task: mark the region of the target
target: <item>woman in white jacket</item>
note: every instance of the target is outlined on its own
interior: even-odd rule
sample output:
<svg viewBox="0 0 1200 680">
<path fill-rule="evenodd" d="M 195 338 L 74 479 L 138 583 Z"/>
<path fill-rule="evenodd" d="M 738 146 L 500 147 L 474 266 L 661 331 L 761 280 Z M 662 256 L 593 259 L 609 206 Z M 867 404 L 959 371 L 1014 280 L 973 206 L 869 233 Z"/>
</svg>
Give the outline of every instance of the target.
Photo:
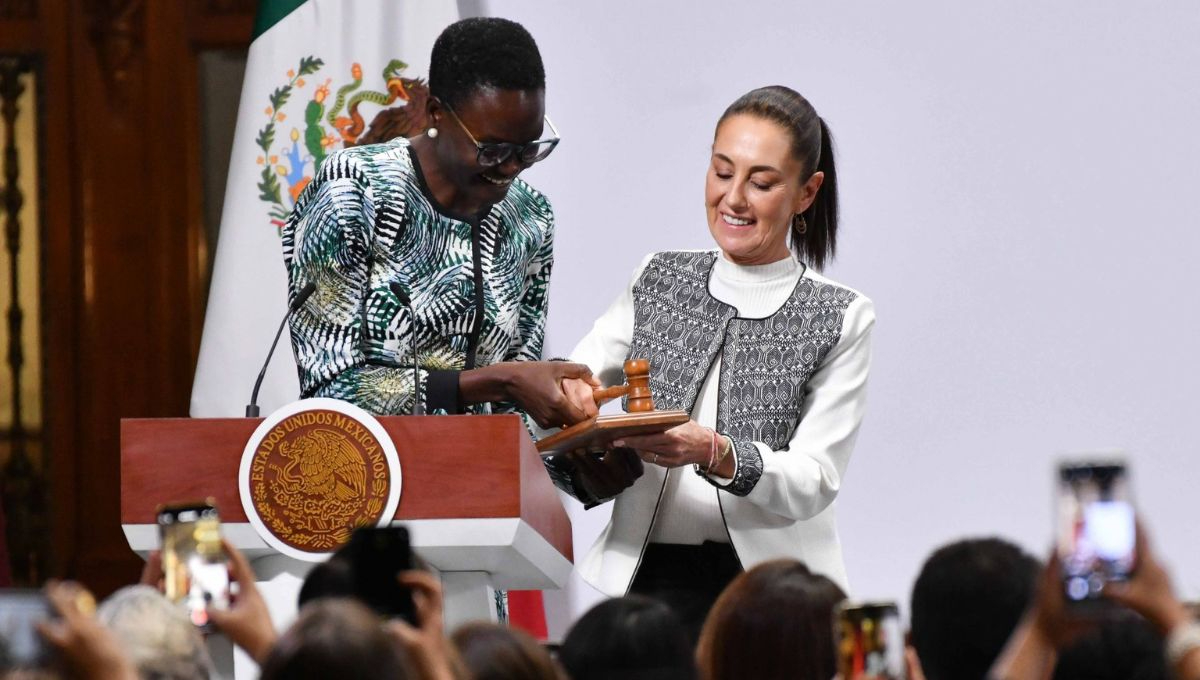
<svg viewBox="0 0 1200 680">
<path fill-rule="evenodd" d="M 555 481 L 590 507 L 616 496 L 612 519 L 581 567 L 584 578 L 609 596 L 638 592 L 663 599 L 697 630 L 719 592 L 742 570 L 780 556 L 798 559 L 847 590 L 833 507 L 864 411 L 874 310 L 868 297 L 815 273 L 834 255 L 837 231 L 837 197 L 833 150 L 828 129 L 807 100 L 789 88 L 774 86 L 753 90 L 732 103 L 718 122 L 706 182 L 707 219 L 717 250 L 655 253 L 644 260 L 629 285 L 576 348 L 570 359 L 587 364 L 607 385 L 620 381 L 623 361 L 631 356 L 651 359 L 651 386 L 658 409 L 688 410 L 691 421 L 660 434 L 626 438 L 599 460 L 580 452 L 546 460 Z"/>
</svg>

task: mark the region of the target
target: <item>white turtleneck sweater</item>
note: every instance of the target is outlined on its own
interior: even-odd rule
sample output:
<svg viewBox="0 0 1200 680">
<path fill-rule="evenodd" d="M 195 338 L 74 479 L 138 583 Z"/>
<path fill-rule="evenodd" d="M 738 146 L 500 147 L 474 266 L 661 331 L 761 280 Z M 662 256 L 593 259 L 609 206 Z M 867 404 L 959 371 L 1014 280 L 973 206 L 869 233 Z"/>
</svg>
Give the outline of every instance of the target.
<svg viewBox="0 0 1200 680">
<path fill-rule="evenodd" d="M 651 531 L 650 541 L 658 543 L 699 544 L 705 541 L 730 542 L 718 501 L 718 490 L 694 473 L 691 466 L 669 470 L 662 501 Z M 804 266 L 791 257 L 770 264 L 749 266 L 734 264 L 722 254 L 715 263 L 709 283 L 709 290 L 713 297 L 735 308 L 741 318 L 763 318 L 773 315 L 790 296 L 804 271 Z M 596 323 L 596 331 L 588 338 L 599 338 L 609 334 L 627 338 L 632 338 L 634 317 L 632 287 L 650 261 L 648 256 L 633 274 L 629 289 L 622 294 Z M 721 361 L 719 356 L 706 377 L 691 413 L 692 419 L 702 426 L 716 428 Z M 592 344 L 586 339 L 572 352 L 571 359 L 596 367 L 621 362 L 625 357 L 602 357 L 607 348 Z M 619 374 L 614 376 L 601 374 L 599 378 L 607 384 L 619 383 L 623 377 Z M 712 477 L 717 482 L 730 481 Z"/>
</svg>

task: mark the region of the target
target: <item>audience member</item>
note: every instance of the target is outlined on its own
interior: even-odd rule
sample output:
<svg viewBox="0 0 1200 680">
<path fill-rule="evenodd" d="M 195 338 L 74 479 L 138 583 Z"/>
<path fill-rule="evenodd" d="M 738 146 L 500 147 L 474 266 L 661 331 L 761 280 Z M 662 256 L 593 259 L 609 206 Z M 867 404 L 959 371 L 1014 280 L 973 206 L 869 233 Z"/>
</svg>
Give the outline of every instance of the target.
<svg viewBox="0 0 1200 680">
<path fill-rule="evenodd" d="M 1168 680 L 1171 676 L 1167 669 L 1163 639 L 1150 623 L 1131 612 L 1122 610 L 1114 613 L 1113 618 L 1104 620 L 1094 629 L 1084 634 L 1061 650 L 1053 674 L 1053 680 Z"/>
<path fill-rule="evenodd" d="M 545 649 L 524 631 L 488 622 L 473 622 L 458 628 L 450 638 L 471 677 L 475 680 L 567 680 L 565 676 Z"/>
<path fill-rule="evenodd" d="M 86 590 L 77 583 L 50 581 L 45 588 L 46 596 L 57 615 L 55 619 L 38 624 L 38 630 L 57 651 L 64 662 L 70 677 L 82 680 L 138 680 L 136 667 L 123 649 L 117 636 L 100 624 L 93 615 L 94 601 Z"/>
<path fill-rule="evenodd" d="M 315 565 L 306 576 L 298 594 L 298 607 L 302 608 L 307 604 L 318 598 L 325 597 L 352 597 L 354 593 L 354 585 L 352 568 L 348 561 L 342 557 L 339 551 L 325 561 Z"/>
<path fill-rule="evenodd" d="M 416 623 L 384 619 L 347 594 L 345 566 L 336 558 L 309 578 L 299 619 L 285 634 L 277 637 L 247 559 L 226 543 L 238 595 L 229 609 L 208 612 L 219 629 L 261 663 L 265 680 L 333 677 L 434 680 L 693 680 L 772 679 L 825 680 L 835 675 L 834 609 L 846 596 L 836 583 L 790 558 L 766 562 L 738 576 L 717 600 L 704 625 L 694 656 L 684 626 L 667 604 L 639 595 L 606 600 L 583 616 L 569 632 L 560 650 L 561 667 L 526 633 L 489 623 L 463 625 L 449 641 L 443 633 L 443 603 L 439 579 L 423 570 L 401 571 L 395 578 L 412 593 Z M 942 547 L 929 556 L 913 586 L 911 644 L 907 651 L 911 680 L 976 679 L 1011 680 L 1200 680 L 1200 625 L 1187 605 L 1180 602 L 1143 529 L 1138 532 L 1136 569 L 1130 580 L 1106 585 L 1103 595 L 1111 600 L 1103 616 L 1082 617 L 1066 606 L 1058 557 L 1054 554 L 1038 576 L 1036 560 L 1011 543 L 996 538 L 964 540 Z M 89 593 L 76 583 L 48 582 L 45 593 L 58 618 L 37 624 L 39 632 L 56 651 L 66 678 L 134 680 L 206 679 L 214 673 L 202 639 L 185 614 L 158 593 L 162 563 L 152 554 L 140 585 L 120 589 L 96 611 Z M 998 655 L 996 649 L 1018 621 Z M 983 670 L 996 657 L 989 674 Z"/>
<path fill-rule="evenodd" d="M 344 598 L 321 598 L 307 605 L 300 613 L 296 621 L 277 641 L 262 664 L 262 680 L 317 680 L 331 678 L 343 680 L 405 680 L 418 677 L 403 647 L 381 623 L 379 618 L 363 604 Z"/>
<path fill-rule="evenodd" d="M 646 678 L 661 680 L 689 680 L 695 677 L 693 651 L 686 628 L 671 608 L 662 602 L 641 595 L 630 595 L 604 601 L 595 606 L 580 618 L 567 634 L 559 651 L 559 659 L 572 680 L 608 680 Z"/>
<path fill-rule="evenodd" d="M 928 680 L 982 680 L 1020 620 L 1035 592 L 1039 562 L 1018 546 L 998 538 L 962 540 L 939 548 L 924 563 L 912 590 L 910 639 L 922 674 Z"/>
<path fill-rule="evenodd" d="M 704 625 L 696 652 L 701 680 L 737 680 L 745 678 L 760 680 L 828 680 L 836 673 L 836 656 L 832 622 L 836 605 L 847 598 L 844 593 L 830 578 L 812 573 L 802 562 L 785 559 L 765 562 L 738 576 L 717 600 Z"/>
<path fill-rule="evenodd" d="M 114 633 L 141 677 L 148 680 L 207 680 L 214 672 L 203 638 L 184 611 L 168 600 L 162 593 L 147 585 L 133 585 L 120 589 L 103 602 L 97 612 L 97 620 Z"/>
<path fill-rule="evenodd" d="M 1073 642 L 1096 628 L 1098 620 L 1073 616 L 1066 606 L 1061 580 L 1061 568 L 1057 555 L 1053 553 L 1039 579 L 1034 603 L 1012 635 L 989 675 L 992 680 L 1023 680 L 1053 677 L 1060 654 Z M 1105 595 L 1137 612 L 1166 637 L 1166 661 L 1178 680 L 1200 680 L 1200 626 L 1174 594 L 1169 576 L 1152 552 L 1144 527 L 1139 526 L 1137 548 L 1136 570 L 1128 583 L 1110 583 L 1105 590 Z"/>
<path fill-rule="evenodd" d="M 413 626 L 401 620 L 392 620 L 388 625 L 393 635 L 403 643 L 418 672 L 417 676 L 423 680 L 451 680 L 468 677 L 460 658 L 444 634 L 444 610 L 443 595 L 440 582 L 436 576 L 424 570 L 409 570 L 398 574 L 398 580 L 412 592 L 417 624 Z"/>
<path fill-rule="evenodd" d="M 243 554 L 223 539 L 223 547 L 230 559 L 230 572 L 238 587 L 236 597 L 228 611 L 214 608 L 207 610 L 212 623 L 233 642 L 244 649 L 254 659 L 261 665 L 278 638 L 266 604 L 257 588 L 254 572 Z"/>
<path fill-rule="evenodd" d="M 1165 639 L 1166 660 L 1177 678 L 1181 680 L 1200 680 L 1200 626 L 1193 611 L 1177 597 L 1170 577 L 1166 569 L 1154 554 L 1144 527 L 1139 524 L 1135 575 L 1128 583 L 1110 583 L 1105 590 L 1106 595 L 1143 616 Z"/>
</svg>

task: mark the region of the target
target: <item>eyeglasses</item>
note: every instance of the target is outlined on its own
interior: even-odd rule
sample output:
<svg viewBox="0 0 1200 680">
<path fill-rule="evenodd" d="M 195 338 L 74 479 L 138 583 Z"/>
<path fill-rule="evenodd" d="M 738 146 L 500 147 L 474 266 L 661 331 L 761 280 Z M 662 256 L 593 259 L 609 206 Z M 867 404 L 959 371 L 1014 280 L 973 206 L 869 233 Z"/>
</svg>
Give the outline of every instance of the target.
<svg viewBox="0 0 1200 680">
<path fill-rule="evenodd" d="M 553 150 L 560 140 L 558 131 L 549 118 L 544 116 L 544 120 L 551 130 L 554 136 L 548 139 L 537 140 L 522 144 L 503 142 L 482 143 L 477 140 L 449 105 L 443 104 L 444 108 L 449 112 L 477 149 L 477 162 L 484 167 L 494 167 L 504 163 L 515 155 L 522 164 L 530 165 L 546 158 Z"/>
</svg>

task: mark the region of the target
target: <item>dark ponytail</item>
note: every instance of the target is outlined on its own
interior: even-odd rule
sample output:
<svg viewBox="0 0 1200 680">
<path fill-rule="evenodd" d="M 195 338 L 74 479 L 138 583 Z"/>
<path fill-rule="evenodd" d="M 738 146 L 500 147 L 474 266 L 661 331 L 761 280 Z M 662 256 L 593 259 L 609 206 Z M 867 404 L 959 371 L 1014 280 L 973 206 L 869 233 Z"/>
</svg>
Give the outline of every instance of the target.
<svg viewBox="0 0 1200 680">
<path fill-rule="evenodd" d="M 824 180 L 811 206 L 791 226 L 792 246 L 798 258 L 819 271 L 836 255 L 838 219 L 838 196 L 832 135 L 824 121 L 804 97 L 790 88 L 776 85 L 755 89 L 742 96 L 728 107 L 718 122 L 717 129 L 729 117 L 740 114 L 752 115 L 777 123 L 791 134 L 793 156 L 804 168 L 801 181 L 805 183 L 814 172 L 824 172 Z"/>
<path fill-rule="evenodd" d="M 823 119 L 818 118 L 821 138 L 819 155 L 815 171 L 824 173 L 823 182 L 811 206 L 802 216 L 807 229 L 801 233 L 794 222 L 792 226 L 793 247 L 799 258 L 809 263 L 817 270 L 822 270 L 827 261 L 831 261 L 836 253 L 838 218 L 838 194 L 832 135 Z"/>
</svg>

